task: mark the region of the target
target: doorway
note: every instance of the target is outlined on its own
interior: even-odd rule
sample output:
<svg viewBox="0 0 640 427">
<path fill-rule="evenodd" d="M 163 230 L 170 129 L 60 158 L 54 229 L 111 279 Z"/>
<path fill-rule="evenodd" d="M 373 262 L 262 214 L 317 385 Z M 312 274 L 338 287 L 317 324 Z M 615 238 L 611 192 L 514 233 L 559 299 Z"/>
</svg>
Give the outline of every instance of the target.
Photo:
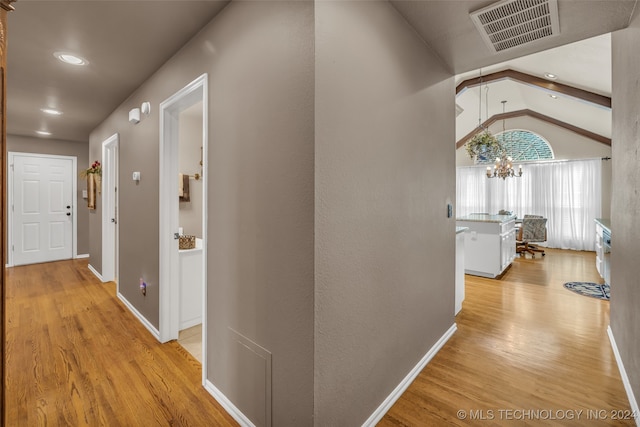
<svg viewBox="0 0 640 427">
<path fill-rule="evenodd" d="M 8 218 L 10 226 L 8 228 L 8 266 L 31 264 L 76 258 L 77 221 L 76 223 L 77 204 L 74 197 L 77 192 L 77 179 L 76 175 L 77 161 L 76 157 L 10 152 L 8 156 L 9 165 L 8 190 L 9 195 Z"/>
<path fill-rule="evenodd" d="M 207 74 L 203 74 L 160 104 L 160 279 L 159 283 L 160 299 L 159 333 L 161 343 L 178 339 L 180 330 L 188 323 L 181 314 L 184 310 L 185 297 L 182 292 L 188 284 L 196 286 L 196 297 L 192 303 L 200 306 L 203 383 L 206 376 L 206 252 L 207 242 L 206 222 L 207 214 L 207 138 Z M 181 136 L 185 130 L 185 115 L 197 111 L 199 131 L 191 139 L 192 143 L 186 148 L 192 152 L 188 155 L 181 155 Z M 197 220 L 190 219 L 184 225 L 185 217 L 180 215 L 180 203 L 187 203 L 185 196 L 185 188 L 188 193 L 188 204 L 193 198 L 200 197 L 199 206 L 189 205 Z M 193 252 L 183 253 L 179 251 L 180 234 L 194 235 L 196 246 Z M 182 261 L 189 262 L 191 267 L 181 267 Z M 192 257 L 200 258 L 200 262 L 193 263 Z M 195 326 L 192 320 L 190 326 Z"/>
<path fill-rule="evenodd" d="M 104 282 L 113 281 L 118 282 L 118 195 L 118 158 L 119 138 L 117 133 L 102 142 L 102 157 L 103 161 L 102 170 L 102 192 L 103 196 L 102 213 L 102 279 Z"/>
</svg>

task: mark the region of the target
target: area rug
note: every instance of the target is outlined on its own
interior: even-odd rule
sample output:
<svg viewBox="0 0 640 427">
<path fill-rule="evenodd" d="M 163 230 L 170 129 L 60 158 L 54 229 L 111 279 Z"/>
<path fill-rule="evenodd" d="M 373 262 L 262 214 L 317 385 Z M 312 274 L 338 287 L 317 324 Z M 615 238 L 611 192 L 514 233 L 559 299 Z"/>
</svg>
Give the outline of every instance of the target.
<svg viewBox="0 0 640 427">
<path fill-rule="evenodd" d="M 569 282 L 564 284 L 564 287 L 578 294 L 600 299 L 605 300 L 610 300 L 610 286 L 607 284 L 600 284 L 589 282 Z"/>
</svg>

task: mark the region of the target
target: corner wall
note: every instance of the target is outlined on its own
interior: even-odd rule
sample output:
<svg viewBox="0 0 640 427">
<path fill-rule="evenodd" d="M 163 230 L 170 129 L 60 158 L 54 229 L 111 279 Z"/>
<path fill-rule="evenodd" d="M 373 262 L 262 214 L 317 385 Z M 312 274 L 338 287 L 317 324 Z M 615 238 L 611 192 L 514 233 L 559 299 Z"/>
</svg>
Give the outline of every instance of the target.
<svg viewBox="0 0 640 427">
<path fill-rule="evenodd" d="M 640 399 L 640 341 L 637 334 L 640 329 L 640 288 L 638 282 L 640 275 L 640 263 L 638 263 L 638 243 L 640 239 L 640 198 L 638 194 L 640 186 L 640 109 L 640 56 L 637 49 L 640 44 L 640 11 L 636 10 L 635 15 L 628 29 L 612 33 L 612 80 L 613 84 L 612 97 L 613 120 L 612 167 L 613 171 L 612 184 L 612 213 L 611 217 L 612 231 L 610 323 L 613 334 L 632 389 L 636 399 Z"/>
<path fill-rule="evenodd" d="M 316 1 L 315 239 L 315 426 L 361 426 L 436 342 L 454 323 L 455 218 L 446 218 L 446 203 L 455 203 L 455 91 L 453 77 L 388 2 Z"/>
</svg>

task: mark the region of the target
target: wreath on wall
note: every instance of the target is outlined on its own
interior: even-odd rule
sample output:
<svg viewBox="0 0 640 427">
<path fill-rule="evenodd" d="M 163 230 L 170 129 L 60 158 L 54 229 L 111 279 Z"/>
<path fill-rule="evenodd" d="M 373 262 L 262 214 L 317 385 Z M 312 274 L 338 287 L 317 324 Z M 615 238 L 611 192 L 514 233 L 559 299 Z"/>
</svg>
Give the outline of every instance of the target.
<svg viewBox="0 0 640 427">
<path fill-rule="evenodd" d="M 96 160 L 91 165 L 88 169 L 81 170 L 79 174 L 81 178 L 88 178 L 88 182 L 92 180 L 95 184 L 95 187 L 97 187 L 98 193 L 101 193 L 101 183 L 102 167 L 100 162 Z"/>
</svg>

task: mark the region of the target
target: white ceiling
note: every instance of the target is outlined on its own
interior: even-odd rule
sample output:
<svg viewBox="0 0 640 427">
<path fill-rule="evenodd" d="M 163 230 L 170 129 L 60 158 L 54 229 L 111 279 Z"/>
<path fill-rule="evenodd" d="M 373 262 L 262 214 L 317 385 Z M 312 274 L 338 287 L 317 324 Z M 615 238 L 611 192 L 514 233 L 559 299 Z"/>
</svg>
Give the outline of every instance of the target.
<svg viewBox="0 0 640 427">
<path fill-rule="evenodd" d="M 485 85 L 468 89 L 460 93 L 456 99 L 456 103 L 465 110 L 458 116 L 456 122 L 456 140 L 459 140 L 478 126 L 479 107 L 482 107 L 482 121 L 503 111 L 501 101 L 506 100 L 506 112 L 528 109 L 609 138 L 611 137 L 611 109 L 589 103 L 579 99 L 556 93 L 559 98 L 555 99 L 550 98 L 551 91 L 511 80 L 502 80 Z M 559 76 L 554 81 L 610 97 L 611 93 L 611 38 L 610 33 L 600 36 L 486 67 L 457 75 L 456 85 L 469 79 L 508 69 L 519 71 L 541 78 L 548 72 Z M 488 95 L 488 117 L 486 107 L 487 93 Z M 482 100 L 479 106 L 480 91 L 482 94 Z"/>
<path fill-rule="evenodd" d="M 228 0 L 172 0 L 87 0 L 83 1 L 41 0 L 18 0 L 8 18 L 7 131 L 11 134 L 35 136 L 35 130 L 49 130 L 54 139 L 88 141 L 89 132 L 102 121 L 144 81 L 207 23 L 224 8 Z M 513 59 L 627 27 L 637 0 L 558 0 L 561 34 L 527 46 L 496 54 L 489 52 L 469 17 L 470 12 L 491 4 L 493 0 L 388 0 L 443 61 L 452 73 L 478 75 L 478 68 L 483 67 L 483 74 L 506 65 L 488 66 L 508 60 L 510 68 L 536 75 L 548 71 L 558 73 L 561 82 L 603 94 L 610 94 L 610 69 L 602 75 L 594 71 L 610 63 L 607 39 L 596 39 L 591 45 L 568 47 L 559 52 L 550 51 L 545 58 Z M 491 113 L 497 108 L 501 110 L 500 100 L 508 99 L 508 110 L 528 108 L 550 116 L 557 116 L 599 133 L 611 133 L 604 117 L 593 118 L 599 113 L 566 99 L 552 100 L 535 90 L 506 82 L 492 84 L 490 89 Z M 471 89 L 456 99 L 465 110 L 459 124 L 460 130 L 477 125 L 477 90 Z M 53 56 L 53 51 L 71 50 L 89 59 L 89 66 L 77 68 L 59 62 Z M 56 107 L 65 113 L 59 117 L 48 117 L 39 110 L 44 107 Z M 571 117 L 565 116 L 568 111 L 575 112 Z"/>
</svg>

